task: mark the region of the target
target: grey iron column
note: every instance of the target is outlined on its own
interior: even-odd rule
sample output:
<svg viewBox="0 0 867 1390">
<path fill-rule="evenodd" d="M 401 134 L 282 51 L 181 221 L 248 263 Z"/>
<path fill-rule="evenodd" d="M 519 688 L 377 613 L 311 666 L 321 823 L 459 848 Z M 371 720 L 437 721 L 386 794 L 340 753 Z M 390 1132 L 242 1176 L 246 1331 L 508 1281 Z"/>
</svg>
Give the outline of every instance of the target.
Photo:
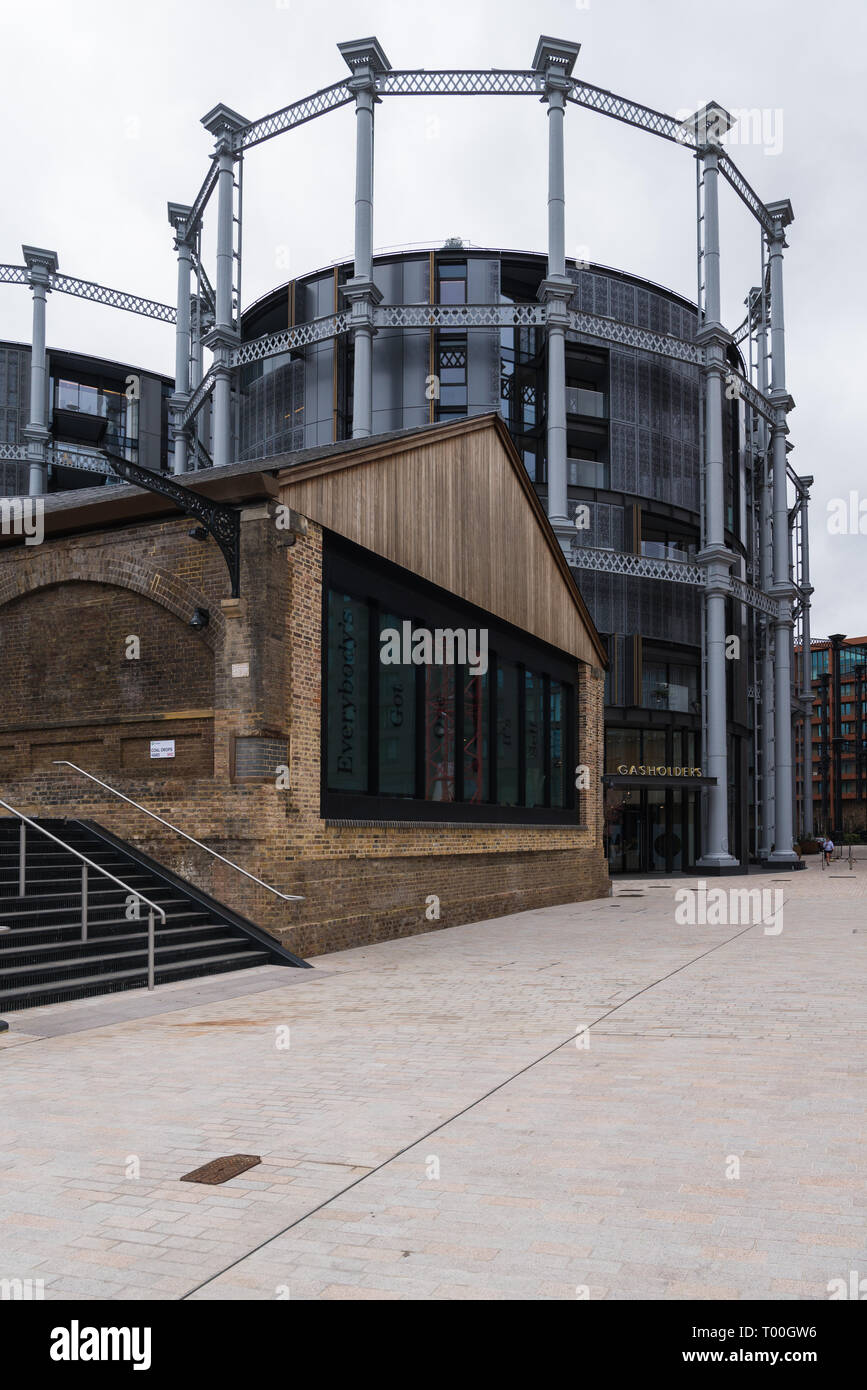
<svg viewBox="0 0 867 1390">
<path fill-rule="evenodd" d="M 533 71 L 539 75 L 542 98 L 548 109 L 548 247 L 547 274 L 537 294 L 546 309 L 547 354 L 547 406 L 546 429 L 547 477 L 547 512 L 552 526 L 569 534 L 567 478 L 567 441 L 565 375 L 565 341 L 569 321 L 568 305 L 576 287 L 566 275 L 565 241 L 564 117 L 566 95 L 572 86 L 571 75 L 581 44 L 541 36 L 533 60 Z"/>
<path fill-rule="evenodd" d="M 762 728 L 761 732 L 763 813 L 761 843 L 759 847 L 760 859 L 767 859 L 773 851 L 775 836 L 774 725 L 774 677 L 773 628 L 769 618 L 763 614 L 761 620 L 763 639 L 762 674 Z M 770 593 L 773 580 L 773 546 L 769 436 L 766 421 L 759 415 L 758 420 L 761 452 L 760 519 L 760 584 L 763 593 Z M 768 390 L 767 367 L 767 328 L 764 294 L 757 289 L 759 318 L 757 337 L 758 361 L 758 387 L 765 396 Z"/>
<path fill-rule="evenodd" d="M 814 481 L 813 476 L 803 476 L 798 479 L 801 486 L 801 586 L 803 611 L 802 626 L 801 679 L 801 696 L 804 709 L 804 752 L 802 769 L 803 773 L 804 803 L 803 832 L 806 839 L 813 836 L 813 793 L 812 724 L 813 700 L 811 648 L 810 599 L 814 591 L 810 581 L 809 535 L 808 516 L 810 495 L 809 490 Z"/>
<path fill-rule="evenodd" d="M 769 859 L 773 863 L 798 863 L 793 847 L 792 769 L 793 765 L 791 719 L 792 699 L 791 646 L 794 619 L 792 610 L 793 592 L 789 571 L 787 476 L 787 412 L 793 404 L 786 389 L 782 261 L 786 227 L 794 220 L 789 200 L 782 200 L 768 205 L 774 224 L 774 234 L 769 239 L 771 298 L 771 343 L 772 383 L 770 397 L 774 410 L 771 445 L 773 488 L 774 572 L 772 592 L 778 603 L 778 615 L 775 622 L 775 848 Z"/>
<path fill-rule="evenodd" d="M 54 251 L 23 245 L 22 251 L 28 270 L 33 299 L 30 399 L 30 420 L 23 433 L 26 441 L 29 466 L 28 490 L 29 496 L 41 496 L 47 492 L 47 450 L 51 435 L 47 427 L 48 393 L 46 347 L 46 298 L 51 289 L 51 279 L 58 269 L 58 257 Z"/>
<path fill-rule="evenodd" d="M 231 392 L 233 373 L 231 355 L 240 340 L 232 298 L 234 257 L 234 164 L 238 156 L 235 146 L 236 135 L 250 122 L 223 104 L 219 104 L 202 118 L 202 124 L 215 136 L 218 167 L 217 197 L 216 318 L 214 328 L 203 341 L 214 353 L 215 380 L 213 392 L 213 461 L 215 468 L 231 462 L 232 434 L 231 411 Z"/>
<path fill-rule="evenodd" d="M 724 459 L 722 400 L 727 367 L 726 350 L 731 340 L 721 323 L 718 193 L 718 139 L 733 123 L 724 109 L 712 102 L 693 117 L 703 168 L 704 190 L 704 238 L 705 314 L 696 340 L 704 347 L 705 475 L 705 545 L 697 557 L 705 567 L 706 640 L 707 744 L 702 759 L 707 775 L 715 780 L 707 789 L 707 819 L 703 852 L 697 866 L 714 869 L 736 869 L 738 862 L 728 850 L 728 769 L 726 687 L 726 600 L 731 591 L 730 570 L 734 557 L 725 544 Z"/>
<path fill-rule="evenodd" d="M 374 309 L 383 297 L 373 282 L 372 256 L 373 234 L 374 105 L 378 101 L 376 75 L 390 70 L 391 66 L 376 38 L 337 44 L 352 73 L 348 85 L 356 96 L 356 165 L 354 274 L 344 287 L 344 296 L 351 305 L 354 355 L 352 438 L 369 437 L 373 431 L 373 365 Z"/>
<path fill-rule="evenodd" d="M 175 389 L 169 402 L 174 436 L 174 474 L 182 474 L 187 471 L 187 435 L 181 423 L 182 412 L 189 400 L 190 388 L 189 370 L 191 325 L 190 306 L 191 276 L 191 249 L 185 237 L 191 207 L 169 202 L 168 207 L 168 219 L 175 232 L 175 246 L 178 256 Z"/>
</svg>

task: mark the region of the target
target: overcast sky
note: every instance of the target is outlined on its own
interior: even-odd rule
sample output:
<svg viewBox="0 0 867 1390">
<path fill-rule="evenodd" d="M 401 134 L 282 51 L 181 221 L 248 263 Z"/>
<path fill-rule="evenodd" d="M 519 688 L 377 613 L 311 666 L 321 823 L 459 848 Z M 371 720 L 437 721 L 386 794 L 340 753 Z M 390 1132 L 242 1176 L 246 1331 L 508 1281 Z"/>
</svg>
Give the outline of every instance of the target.
<svg viewBox="0 0 867 1390">
<path fill-rule="evenodd" d="M 829 535 L 828 503 L 855 491 L 867 501 L 860 409 L 865 392 L 863 237 L 866 217 L 863 106 L 867 12 L 863 0 L 730 0 L 718 5 L 672 0 L 443 0 L 435 4 L 403 0 L 244 0 L 148 0 L 30 0 L 27 6 L 3 7 L 5 199 L 0 214 L 0 261 L 20 264 L 22 241 L 57 250 L 62 272 L 173 303 L 177 273 L 165 202 L 191 202 L 206 172 L 211 141 L 199 118 L 220 100 L 252 120 L 330 84 L 347 72 L 335 44 L 375 33 L 395 68 L 529 67 L 540 32 L 582 43 L 576 71 L 585 80 L 675 115 L 715 99 L 731 110 L 758 110 L 763 121 L 730 152 L 764 201 L 790 197 L 795 211 L 785 272 L 788 386 L 798 405 L 791 418 L 794 467 L 815 477 L 811 518 L 815 633 L 867 634 L 867 535 Z M 544 108 L 533 98 L 387 98 L 377 109 L 375 247 L 380 248 L 461 236 L 480 246 L 545 250 L 546 136 Z M 572 105 L 567 112 L 567 250 L 648 278 L 695 297 L 694 165 L 687 150 Z M 349 106 L 252 150 L 245 160 L 244 305 L 278 283 L 352 253 L 355 118 Z M 57 294 L 49 298 L 48 345 L 77 349 L 173 373 L 172 327 Z M 723 317 L 734 328 L 759 271 L 759 229 L 731 189 L 722 185 Z M 21 286 L 0 286 L 0 337 L 30 339 L 29 294 Z M 206 226 L 206 254 L 213 254 L 213 200 Z"/>
</svg>

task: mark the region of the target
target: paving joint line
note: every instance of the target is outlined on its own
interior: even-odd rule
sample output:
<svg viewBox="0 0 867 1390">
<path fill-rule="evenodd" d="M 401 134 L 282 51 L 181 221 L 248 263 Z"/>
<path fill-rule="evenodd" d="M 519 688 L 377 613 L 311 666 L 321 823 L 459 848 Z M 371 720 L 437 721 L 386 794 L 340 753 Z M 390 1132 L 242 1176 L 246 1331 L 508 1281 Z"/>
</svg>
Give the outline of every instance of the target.
<svg viewBox="0 0 867 1390">
<path fill-rule="evenodd" d="M 230 1262 L 179 1297 L 178 1301 L 184 1301 L 224 1275 L 353 1189 L 377 1174 L 405 1154 L 471 1111 L 491 1097 L 574 1041 L 576 1034 L 572 1033 L 568 1037 L 513 1073 L 459 1110 L 399 1149 L 369 1170 Z M 740 931 L 711 947 L 638 990 L 591 1022 L 582 1031 L 587 1032 L 642 995 L 743 936 L 761 923 L 750 923 Z"/>
</svg>

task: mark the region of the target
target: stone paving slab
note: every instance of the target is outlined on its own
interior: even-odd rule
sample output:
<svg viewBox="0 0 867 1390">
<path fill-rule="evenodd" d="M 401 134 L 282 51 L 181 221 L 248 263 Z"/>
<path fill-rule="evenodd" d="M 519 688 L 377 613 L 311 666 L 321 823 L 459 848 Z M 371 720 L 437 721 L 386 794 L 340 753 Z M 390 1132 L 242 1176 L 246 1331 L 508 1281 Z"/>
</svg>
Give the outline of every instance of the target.
<svg viewBox="0 0 867 1390">
<path fill-rule="evenodd" d="M 867 1090 L 867 872 L 860 867 L 839 880 L 812 867 L 782 880 L 783 930 L 768 936 L 761 925 L 681 926 L 674 917 L 677 878 L 644 893 L 526 913 L 318 958 L 315 970 L 263 969 L 220 978 L 216 992 L 189 998 L 189 984 L 150 996 L 140 1017 L 132 994 L 12 1015 L 0 1071 L 0 1278 L 42 1278 L 47 1298 L 520 1298 L 825 1298 L 829 1280 L 866 1270 L 863 1120 Z M 220 1188 L 181 1183 L 180 1176 L 218 1155 L 259 1153 L 263 1162 Z M 722 880 L 724 888 L 757 885 L 754 877 Z"/>
</svg>

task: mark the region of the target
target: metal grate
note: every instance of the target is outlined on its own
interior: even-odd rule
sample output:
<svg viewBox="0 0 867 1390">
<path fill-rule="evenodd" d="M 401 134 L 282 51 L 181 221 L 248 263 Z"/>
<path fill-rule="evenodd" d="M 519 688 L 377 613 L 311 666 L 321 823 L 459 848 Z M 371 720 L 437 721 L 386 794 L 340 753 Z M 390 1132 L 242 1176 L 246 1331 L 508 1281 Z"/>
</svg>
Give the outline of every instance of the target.
<svg viewBox="0 0 867 1390">
<path fill-rule="evenodd" d="M 209 1185 L 220 1185 L 261 1163 L 261 1157 L 244 1154 L 237 1154 L 218 1158 L 181 1177 L 180 1181 L 194 1182 Z"/>
</svg>

